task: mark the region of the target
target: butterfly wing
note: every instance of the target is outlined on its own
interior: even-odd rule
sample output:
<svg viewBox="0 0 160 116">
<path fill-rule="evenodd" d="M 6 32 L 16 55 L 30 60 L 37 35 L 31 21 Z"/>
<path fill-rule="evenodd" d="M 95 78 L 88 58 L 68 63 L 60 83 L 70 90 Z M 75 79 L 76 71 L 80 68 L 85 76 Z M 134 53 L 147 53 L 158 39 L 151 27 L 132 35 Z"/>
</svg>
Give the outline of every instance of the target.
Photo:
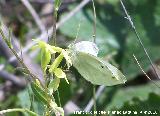
<svg viewBox="0 0 160 116">
<path fill-rule="evenodd" d="M 126 81 L 125 77 L 124 76 L 118 69 L 109 63 L 107 62 L 105 62 L 101 59 L 92 55 L 85 53 L 81 52 L 77 52 L 79 53 L 76 53 L 71 57 L 73 65 L 84 78 L 89 81 L 93 84 L 99 85 L 103 85 L 110 86 L 125 83 Z"/>
</svg>

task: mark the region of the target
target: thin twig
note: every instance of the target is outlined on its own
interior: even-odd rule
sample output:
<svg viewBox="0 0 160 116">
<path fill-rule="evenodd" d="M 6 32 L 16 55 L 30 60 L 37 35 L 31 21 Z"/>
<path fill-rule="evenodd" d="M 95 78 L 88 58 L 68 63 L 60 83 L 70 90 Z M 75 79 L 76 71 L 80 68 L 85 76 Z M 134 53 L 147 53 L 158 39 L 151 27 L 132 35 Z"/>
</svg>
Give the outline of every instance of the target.
<svg viewBox="0 0 160 116">
<path fill-rule="evenodd" d="M 37 25 L 43 34 L 43 31 L 44 33 L 46 29 L 45 28 L 45 27 L 40 18 L 33 7 L 32 6 L 28 0 L 21 0 L 21 1 L 25 6 L 31 14 L 33 17 Z"/>
<path fill-rule="evenodd" d="M 152 67 L 154 72 L 155 72 L 156 76 L 159 77 L 159 76 L 156 70 L 150 57 L 146 49 L 145 48 L 145 47 L 139 35 L 133 22 L 125 7 L 122 1 L 123 0 L 120 0 L 120 2 L 126 15 L 126 17 L 128 20 L 136 36 L 138 40 L 138 41 L 143 49 Z"/>
<path fill-rule="evenodd" d="M 94 110 L 92 111 L 96 112 L 97 107 L 96 102 L 96 85 L 93 84 L 93 96 L 94 106 Z M 94 113 L 94 116 L 96 116 L 96 113 Z"/>
<path fill-rule="evenodd" d="M 146 77 L 151 81 L 159 88 L 160 88 L 160 86 L 155 83 L 146 73 L 141 66 L 137 59 L 135 55 L 133 53 L 133 56 L 139 67 Z"/>
</svg>

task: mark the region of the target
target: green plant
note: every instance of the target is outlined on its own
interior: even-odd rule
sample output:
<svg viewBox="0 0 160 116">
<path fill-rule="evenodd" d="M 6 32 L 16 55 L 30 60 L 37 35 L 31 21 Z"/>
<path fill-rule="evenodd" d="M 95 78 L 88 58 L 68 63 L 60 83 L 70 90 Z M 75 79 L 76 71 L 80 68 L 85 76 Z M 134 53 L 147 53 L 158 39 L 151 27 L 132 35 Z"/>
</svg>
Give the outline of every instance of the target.
<svg viewBox="0 0 160 116">
<path fill-rule="evenodd" d="M 100 56 L 104 58 L 109 55 L 113 52 L 116 53 L 116 57 L 110 58 L 112 61 L 122 69 L 124 74 L 129 82 L 125 85 L 120 86 L 108 87 L 100 95 L 97 100 L 95 96 L 97 86 L 93 85 L 93 86 L 86 82 L 84 85 L 85 80 L 81 79 L 79 74 L 75 70 L 71 72 L 76 74 L 76 78 L 72 78 L 68 78 L 68 71 L 70 71 L 69 67 L 72 65 L 72 60 L 70 58 L 68 50 L 57 47 L 56 42 L 56 29 L 57 12 L 60 5 L 60 0 L 57 0 L 55 4 L 57 5 L 54 15 L 55 21 L 53 25 L 53 37 L 49 39 L 48 44 L 42 41 L 37 40 L 33 40 L 36 44 L 35 48 L 40 48 L 41 66 L 43 73 L 44 83 L 38 80 L 38 77 L 35 77 L 25 65 L 22 60 L 18 57 L 12 46 L 10 36 L 9 39 L 5 37 L 5 34 L 1 34 L 9 47 L 13 53 L 17 56 L 17 58 L 22 64 L 25 71 L 32 79 L 31 83 L 28 84 L 29 92 L 25 90 L 26 93 L 32 95 L 29 95 L 28 100 L 29 104 L 27 108 L 25 106 L 21 105 L 25 109 L 10 109 L 2 111 L 1 113 L 13 112 L 14 111 L 25 112 L 29 114 L 30 111 L 33 111 L 37 113 L 36 115 L 51 115 L 55 112 L 56 114 L 60 112 L 63 116 L 63 111 L 62 107 L 69 101 L 74 101 L 80 108 L 84 108 L 89 99 L 93 96 L 94 100 L 94 111 L 99 110 L 137 110 L 137 111 L 155 109 L 158 111 L 158 104 L 155 105 L 156 101 L 159 101 L 159 90 L 157 87 L 159 83 L 155 81 L 156 87 L 149 83 L 146 78 L 140 78 L 142 73 L 133 59 L 132 55 L 134 52 L 136 61 L 140 63 L 139 65 L 146 75 L 150 65 L 150 63 L 143 50 L 138 44 L 135 40 L 135 36 L 132 30 L 128 29 L 128 23 L 125 24 L 125 19 L 123 15 L 124 11 L 123 11 L 119 1 L 117 0 L 114 1 L 110 0 L 95 1 L 95 5 L 93 2 L 94 13 L 94 17 L 92 16 L 92 12 L 91 10 L 92 4 L 87 5 L 87 6 L 69 20 L 62 26 L 60 28 L 58 35 L 61 34 L 65 36 L 67 43 L 71 38 L 75 38 L 75 33 L 72 31 L 76 29 L 77 22 L 82 18 L 81 30 L 79 29 L 75 39 L 88 40 L 93 36 L 93 40 L 92 41 L 96 42 L 100 49 Z M 126 4 L 129 12 L 133 18 L 133 22 L 135 22 L 136 28 L 150 56 L 153 61 L 157 61 L 159 58 L 159 54 L 157 54 L 157 49 L 159 49 L 159 40 L 157 39 L 158 35 L 159 17 L 158 0 L 152 2 L 148 0 L 139 1 L 137 0 L 128 0 Z M 83 91 L 82 95 L 83 102 L 79 102 L 79 101 L 76 95 L 76 102 L 75 100 L 75 96 L 77 89 L 82 89 Z M 43 107 L 41 112 L 37 111 L 35 107 L 35 104 Z M 151 10 L 150 11 L 144 10 L 144 6 L 145 7 Z M 65 18 L 62 13 L 61 17 L 58 18 L 62 19 Z M 21 101 L 23 105 L 23 97 L 21 96 Z M 94 22 L 94 27 L 92 21 L 97 21 L 97 24 Z M 70 4 L 71 7 L 76 4 Z M 96 19 L 95 11 L 97 14 L 97 19 Z M 136 80 L 141 80 L 141 82 L 137 82 Z M 144 102 L 147 108 L 143 106 Z M 93 93 L 89 90 L 93 89 Z M 89 63 L 92 64 L 98 64 L 96 63 Z M 140 65 L 142 62 L 142 68 Z M 144 82 L 147 85 L 143 85 Z M 70 83 L 69 84 L 68 80 L 69 79 Z M 63 62 L 66 60 L 66 63 Z M 71 75 L 72 77 L 75 75 Z M 143 79 L 146 81 L 142 81 Z M 83 96 L 86 95 L 85 98 Z M 129 18 L 126 19 L 130 20 Z"/>
<path fill-rule="evenodd" d="M 30 69 L 23 63 L 23 61 L 18 55 L 14 49 L 11 43 L 11 30 L 9 33 L 10 36 L 7 38 L 3 32 L 1 28 L 0 29 L 0 34 L 2 35 L 3 39 L 6 43 L 12 52 L 16 57 L 22 65 L 25 71 L 28 75 L 30 75 L 32 81 L 31 82 L 31 88 L 34 95 L 44 106 L 45 108 L 44 113 L 43 111 L 44 116 L 51 116 L 54 112 L 56 116 L 57 115 L 61 115 L 63 116 L 64 114 L 63 108 L 62 108 L 60 104 L 59 107 L 55 101 L 54 96 L 53 96 L 56 91 L 58 91 L 59 83 L 60 85 L 60 80 L 61 78 L 65 79 L 68 84 L 69 84 L 69 82 L 66 77 L 66 75 L 62 68 L 60 66 L 61 61 L 65 58 L 67 67 L 64 68 L 69 69 L 71 65 L 72 67 L 72 63 L 69 53 L 70 55 L 70 51 L 65 49 L 60 48 L 55 46 L 56 44 L 56 32 L 54 29 L 53 37 L 54 41 L 53 45 L 50 45 L 42 41 L 38 40 L 33 40 L 37 43 L 35 47 L 38 48 L 40 48 L 41 54 L 41 66 L 43 73 L 43 75 L 44 83 L 41 82 L 38 77 L 31 73 Z M 13 108 L 15 109 L 11 109 L 0 111 L 0 114 L 2 114 L 10 112 L 25 112 L 29 114 L 30 115 L 37 116 L 38 114 L 28 109 Z M 57 12 L 59 8 L 60 4 L 60 2 L 61 1 L 57 0 L 55 2 L 55 12 L 54 14 L 56 20 L 57 18 Z M 113 68 L 109 69 L 112 72 L 110 72 L 114 77 L 118 76 L 119 76 L 119 73 L 117 73 L 116 72 L 116 76 L 114 70 L 115 68 L 111 67 Z M 96 27 L 94 24 L 94 33 L 93 37 L 95 42 L 96 34 Z M 93 5 L 95 18 L 96 18 L 94 4 Z M 98 79 L 99 81 L 98 77 L 96 81 L 96 78 L 95 79 L 95 83 Z M 98 59 L 94 59 L 97 61 L 98 61 Z M 95 89 L 94 87 L 94 91 L 95 93 Z M 58 55 L 57 57 L 55 56 Z M 104 63 L 99 63 L 102 64 Z"/>
</svg>

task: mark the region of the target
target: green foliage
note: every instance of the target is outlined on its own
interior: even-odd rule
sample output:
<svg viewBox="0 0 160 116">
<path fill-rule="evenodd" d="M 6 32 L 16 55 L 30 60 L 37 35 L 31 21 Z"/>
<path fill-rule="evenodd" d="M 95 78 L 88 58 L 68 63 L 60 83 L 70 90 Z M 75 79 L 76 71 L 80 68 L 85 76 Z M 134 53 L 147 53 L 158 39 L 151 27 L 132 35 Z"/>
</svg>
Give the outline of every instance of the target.
<svg viewBox="0 0 160 116">
<path fill-rule="evenodd" d="M 62 52 L 54 61 L 51 65 L 49 71 L 50 73 L 54 73 L 55 71 L 62 61 L 63 57 L 63 56 Z"/>
<path fill-rule="evenodd" d="M 36 83 L 34 81 L 31 85 L 32 90 L 34 94 L 37 98 L 38 99 L 40 99 L 38 100 L 45 104 L 48 104 L 47 97 L 48 99 L 48 95 L 46 93 L 45 89 L 41 87 L 42 86 Z M 37 81 L 38 81 L 38 80 L 37 79 Z"/>
<path fill-rule="evenodd" d="M 88 10 L 82 11 L 79 12 L 66 23 L 65 22 L 64 26 L 60 27 L 60 31 L 64 34 L 70 37 L 75 38 L 76 34 L 76 30 L 78 26 L 77 22 L 80 22 L 81 19 L 82 21 L 80 28 L 80 29 L 78 36 L 80 41 L 85 40 L 92 41 L 92 23 L 93 21 L 92 16 L 92 12 L 89 8 Z M 97 35 L 96 41 L 98 46 L 100 46 L 100 53 L 101 57 L 103 55 L 108 54 L 116 50 L 118 50 L 120 46 L 119 47 L 118 43 L 115 38 L 114 35 L 107 30 L 102 23 L 101 24 L 98 18 L 97 20 L 97 29 L 96 27 L 97 32 L 96 37 Z M 103 13 L 102 11 L 101 13 Z M 62 17 L 63 19 L 63 16 Z"/>
<path fill-rule="evenodd" d="M 20 104 L 16 106 L 20 106 L 24 109 L 20 109 L 20 111 L 25 112 L 26 116 L 28 113 L 35 114 L 26 109 L 29 109 L 35 112 L 39 115 L 44 115 L 48 113 L 47 108 L 50 112 L 59 113 L 63 115 L 64 113 L 63 109 L 56 104 L 58 103 L 57 92 L 55 91 L 59 90 L 61 101 L 62 107 L 71 99 L 75 101 L 77 105 L 83 108 L 87 103 L 93 95 L 91 90 L 92 88 L 89 83 L 88 83 L 79 75 L 75 69 L 71 70 L 75 75 L 70 74 L 66 73 L 65 68 L 67 63 L 67 69 L 72 66 L 72 62 L 69 55 L 70 53 L 66 50 L 59 47 L 52 46 L 42 41 L 35 40 L 39 49 L 40 47 L 41 53 L 41 66 L 44 73 L 44 80 L 46 80 L 45 85 L 41 85 L 38 81 L 33 80 L 32 85 L 31 99 L 26 89 L 24 94 L 18 95 Z M 133 52 L 146 72 L 150 67 L 150 65 L 148 60 L 142 49 L 138 43 L 134 34 L 130 28 L 128 22 L 124 17 L 124 12 L 119 4 L 119 0 L 96 0 L 95 3 L 96 7 L 97 19 L 97 31 L 96 35 L 97 35 L 96 41 L 100 49 L 99 56 L 108 59 L 108 55 L 110 58 L 110 53 L 115 52 L 117 53 L 115 57 L 111 56 L 111 60 L 115 60 L 118 66 L 122 70 L 128 81 L 134 79 L 137 75 L 141 74 L 141 71 L 135 62 L 132 56 Z M 118 85 L 113 87 L 107 87 L 98 99 L 97 104 L 97 109 L 106 111 L 111 110 L 135 110 L 139 112 L 141 111 L 148 110 L 154 111 L 155 110 L 159 113 L 160 99 L 159 88 L 151 83 L 146 83 L 145 85 L 123 86 Z M 152 60 L 155 61 L 159 60 L 160 57 L 159 52 L 160 46 L 160 42 L 158 38 L 160 33 L 159 27 L 160 25 L 160 8 L 159 10 L 160 1 L 158 0 L 151 1 L 151 0 L 130 0 L 124 1 L 129 13 L 135 23 L 137 30 Z M 81 20 L 80 30 L 78 36 L 78 40 L 87 40 L 92 41 L 93 27 L 93 18 L 92 4 L 88 4 L 88 5 L 74 16 L 62 26 L 60 28 L 60 33 L 64 35 L 68 38 L 67 43 L 70 38 L 75 38 L 78 24 Z M 12 103 L 5 102 L 1 104 L 2 109 L 7 109 L 13 102 L 18 100 L 14 98 L 8 101 Z M 55 15 L 57 18 L 57 13 L 62 0 L 55 0 Z M 9 47 L 12 48 L 11 39 L 10 37 L 5 39 L 6 42 Z M 18 113 L 9 113 L 14 116 L 19 115 L 19 111 Z M 65 18 L 66 14 L 65 13 L 59 18 L 61 19 Z M 72 8 L 76 5 L 71 3 L 70 8 Z M 95 66 L 98 63 L 90 63 Z M 69 78 L 72 82 L 68 83 Z M 64 63 L 65 67 L 60 65 Z M 78 94 L 80 89 L 82 93 Z M 27 70 L 23 71 L 28 74 Z M 63 61 L 66 60 L 65 64 Z M 94 71 L 96 74 L 98 73 Z M 33 94 L 35 97 L 34 99 Z"/>
<path fill-rule="evenodd" d="M 121 66 L 125 76 L 127 76 L 129 80 L 134 78 L 135 76 L 141 72 L 135 63 L 132 54 L 134 53 L 138 59 L 145 70 L 145 71 L 148 70 L 149 66 L 149 62 L 143 50 L 139 44 L 135 36 L 130 28 L 129 29 L 130 26 L 127 21 L 122 14 L 124 14 L 122 10 L 121 11 L 121 6 L 117 5 L 120 2 L 114 1 L 108 1 L 108 0 L 105 2 L 104 0 L 101 4 L 101 1 L 97 1 L 96 3 L 97 23 L 97 35 L 96 42 L 100 49 L 100 56 L 105 56 L 115 51 L 117 52 L 116 60 L 120 65 Z M 156 22 L 159 22 L 158 13 L 159 15 L 158 5 L 160 2 L 156 0 L 152 2 L 148 0 L 141 1 L 135 0 L 132 0 L 125 2 L 127 4 L 126 7 L 129 11 L 129 14 L 133 17 L 133 21 L 134 21 L 137 29 L 147 50 L 153 61 L 155 61 L 160 57 L 159 54 L 155 55 L 157 53 L 158 53 L 160 43 L 158 39 L 157 38 L 159 35 L 159 28 L 158 30 L 159 24 Z M 79 40 L 91 40 L 92 36 L 93 15 L 91 9 L 90 10 L 91 4 L 90 6 L 85 8 L 80 12 L 78 13 L 68 21 L 61 27 L 60 28 L 61 33 L 74 39 L 76 35 L 75 35 L 77 27 L 78 27 L 77 22 L 80 22 L 80 19 L 82 19 L 81 27 L 79 33 Z M 64 13 L 61 18 L 65 17 Z M 144 9 L 150 9 L 149 11 Z M 73 33 L 73 30 L 75 30 L 75 33 Z"/>
<path fill-rule="evenodd" d="M 41 52 L 41 66 L 44 71 L 46 70 L 47 64 L 49 64 L 49 63 L 51 59 L 51 55 L 48 49 L 42 49 Z M 45 59 L 45 60 L 44 61 L 44 59 Z"/>
<path fill-rule="evenodd" d="M 60 78 L 56 77 L 55 78 L 50 80 L 48 87 L 50 94 L 51 94 L 55 91 L 57 91 L 60 83 Z"/>
<path fill-rule="evenodd" d="M 63 50 L 61 48 L 57 47 L 51 46 L 48 44 L 42 41 L 36 40 L 33 41 L 37 42 L 37 48 L 38 46 L 41 50 L 41 66 L 44 72 L 46 71 L 47 67 L 47 66 L 49 63 L 51 59 L 51 55 L 57 53 L 55 52 L 60 52 Z"/>
<path fill-rule="evenodd" d="M 160 96 L 156 94 L 151 92 L 150 94 L 149 92 L 148 98 L 145 100 L 140 99 L 136 98 L 133 98 L 133 99 L 129 101 L 124 103 L 123 107 L 122 107 L 118 110 L 124 111 L 122 110 L 128 109 L 126 110 L 135 111 L 139 113 L 137 114 L 145 115 L 149 115 L 149 113 L 155 115 L 153 114 L 154 112 L 156 116 L 157 115 L 160 113 L 160 106 L 159 99 L 160 101 Z"/>
<path fill-rule="evenodd" d="M 50 74 L 55 76 L 54 78 L 50 78 L 50 81 L 48 85 L 45 81 L 45 85 L 43 86 L 40 84 L 38 80 L 37 80 L 31 84 L 32 90 L 36 97 L 48 107 L 49 107 L 49 112 L 46 112 L 48 116 L 49 115 L 51 114 L 49 113 L 53 111 L 56 115 L 57 113 L 63 115 L 64 115 L 64 112 L 62 108 L 57 106 L 57 105 L 52 97 L 53 97 L 52 95 L 58 88 L 60 83 L 60 79 L 63 78 L 65 79 L 67 83 L 69 83 L 66 77 L 66 75 L 61 68 L 59 68 L 60 63 L 61 63 L 63 58 L 65 58 L 68 65 L 69 66 L 71 66 L 71 63 L 70 58 L 67 52 L 61 48 L 53 46 L 50 45 L 42 41 L 39 41 L 35 40 L 37 43 L 38 47 L 42 48 L 41 49 L 41 56 L 44 56 L 42 57 L 41 58 L 41 65 L 43 70 L 44 76 L 45 74 L 44 78 L 49 78 L 47 72 L 48 70 Z M 59 53 L 58 57 L 52 62 L 50 66 L 49 67 L 50 60 L 51 62 L 51 57 L 54 57 L 55 59 L 55 53 Z"/>
<path fill-rule="evenodd" d="M 146 100 L 150 99 L 150 94 L 152 93 L 157 95 L 155 96 L 159 96 L 160 94 L 160 91 L 158 87 L 151 82 L 150 84 L 138 86 L 125 87 L 118 90 L 117 91 L 114 95 L 113 97 L 112 95 L 112 102 L 108 105 L 106 107 L 107 110 L 116 109 L 114 108 L 118 109 L 122 108 L 125 103 L 132 104 L 130 105 L 135 104 L 137 103 L 133 100 L 135 99 L 138 99 L 143 102 L 148 101 Z M 140 111 L 141 110 L 148 110 L 144 108 L 146 107 L 141 107 Z M 157 101 L 160 100 L 160 98 L 158 97 Z M 148 108 L 151 106 L 148 104 L 149 105 Z M 160 84 L 158 83 L 157 83 L 158 85 Z M 139 107 L 135 108 L 138 109 L 138 108 Z M 146 103 L 147 105 L 147 102 Z"/>
</svg>

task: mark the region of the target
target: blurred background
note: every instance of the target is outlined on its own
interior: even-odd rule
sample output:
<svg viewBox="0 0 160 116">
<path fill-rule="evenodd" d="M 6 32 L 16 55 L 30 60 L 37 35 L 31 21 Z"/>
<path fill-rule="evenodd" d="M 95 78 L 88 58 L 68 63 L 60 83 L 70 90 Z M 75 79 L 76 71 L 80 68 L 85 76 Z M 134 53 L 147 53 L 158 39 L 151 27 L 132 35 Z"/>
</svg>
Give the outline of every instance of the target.
<svg viewBox="0 0 160 116">
<path fill-rule="evenodd" d="M 119 68 L 127 78 L 127 83 L 123 85 L 118 85 L 110 87 L 96 87 L 100 92 L 97 101 L 97 110 L 100 111 L 116 110 L 151 111 L 159 113 L 160 105 L 160 89 L 142 73 L 135 60 L 133 54 L 136 56 L 139 62 L 148 75 L 156 84 L 160 86 L 159 78 L 160 76 L 160 19 L 160 0 L 124 0 L 124 3 L 128 11 L 132 18 L 138 32 L 153 62 L 159 77 L 157 77 L 149 62 L 132 29 L 126 18 L 123 10 L 120 4 L 119 0 L 95 0 L 95 5 L 97 17 L 97 23 L 96 31 L 97 29 L 96 43 L 100 49 L 99 56 L 107 60 L 115 66 Z M 40 39 L 47 41 L 52 33 L 54 0 L 0 0 L 0 20 L 4 23 L 3 30 L 7 36 L 9 28 L 11 28 L 13 33 L 12 36 L 12 41 L 15 48 L 19 54 L 22 49 L 24 63 L 32 70 L 34 74 L 38 75 L 41 80 L 42 76 L 42 72 L 40 68 L 40 55 L 38 51 L 31 49 L 34 44 L 33 39 Z M 92 42 L 94 16 L 93 18 L 93 9 L 91 0 L 62 0 L 62 3 L 58 13 L 57 26 L 57 46 L 65 48 L 76 39 L 77 31 L 79 28 L 78 41 L 86 40 Z M 2 39 L 0 34 L 0 110 L 17 107 L 30 108 L 31 104 L 30 96 L 32 96 L 32 93 L 28 87 L 29 83 L 25 80 L 26 75 L 25 75 L 15 67 L 20 67 L 19 63 L 12 54 Z M 90 83 L 83 79 L 77 71 L 72 67 L 70 72 L 67 73 L 67 77 L 70 82 L 69 86 L 65 81 L 61 82 L 59 90 L 62 105 L 68 115 L 75 110 L 83 110 L 90 107 L 88 102 L 92 99 L 93 95 L 92 91 L 93 87 Z M 33 105 L 36 112 L 42 115 L 43 107 L 36 99 Z M 23 114 L 15 113 L 9 114 L 7 116 L 20 116 Z"/>
</svg>

